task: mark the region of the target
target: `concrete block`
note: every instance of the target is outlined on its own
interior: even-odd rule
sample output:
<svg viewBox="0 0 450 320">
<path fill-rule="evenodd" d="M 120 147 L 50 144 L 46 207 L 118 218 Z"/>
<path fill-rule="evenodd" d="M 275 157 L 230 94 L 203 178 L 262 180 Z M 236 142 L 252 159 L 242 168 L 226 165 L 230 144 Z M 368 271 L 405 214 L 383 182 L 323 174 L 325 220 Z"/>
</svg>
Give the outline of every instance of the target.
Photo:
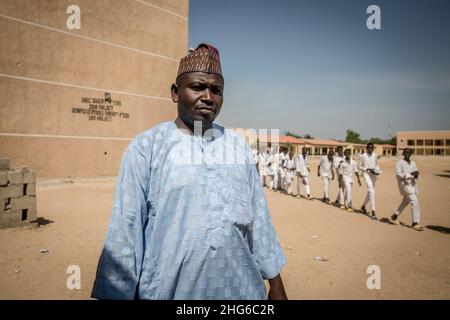
<svg viewBox="0 0 450 320">
<path fill-rule="evenodd" d="M 10 158 L 4 157 L 0 157 L 0 170 L 9 170 L 10 166 Z"/>
<path fill-rule="evenodd" d="M 29 209 L 27 213 L 27 221 L 32 222 L 38 221 L 37 220 L 37 210 L 35 209 Z"/>
<path fill-rule="evenodd" d="M 6 186 L 8 183 L 8 171 L 0 171 L 0 186 Z"/>
<path fill-rule="evenodd" d="M 28 222 L 27 220 L 23 221 L 22 218 L 22 210 L 10 210 L 6 212 L 5 212 L 0 215 L 0 228 L 9 227 L 20 226 Z"/>
<path fill-rule="evenodd" d="M 0 215 L 4 212 L 6 211 L 6 199 L 4 199 L 0 198 Z"/>
<path fill-rule="evenodd" d="M 19 170 L 13 169 L 15 170 L 12 170 L 8 171 L 8 180 L 10 184 L 19 184 L 23 183 L 23 177 L 24 173 L 23 173 Z"/>
<path fill-rule="evenodd" d="M 36 173 L 32 171 L 28 171 L 26 172 L 22 172 L 23 174 L 23 178 L 22 183 L 26 183 L 28 184 L 37 182 L 36 181 Z"/>
<path fill-rule="evenodd" d="M 33 196 L 37 195 L 36 194 L 36 184 L 34 183 L 29 183 L 31 184 L 27 184 L 26 189 L 26 195 Z"/>
<path fill-rule="evenodd" d="M 0 187 L 0 199 L 11 198 L 15 198 L 20 197 L 24 195 L 23 193 L 24 189 L 22 184 L 19 184 L 15 185 L 9 185 L 5 187 Z"/>
<path fill-rule="evenodd" d="M 23 209 L 29 209 L 36 210 L 36 197 L 32 196 L 23 196 L 19 198 L 11 198 L 11 208 L 12 210 Z"/>
</svg>

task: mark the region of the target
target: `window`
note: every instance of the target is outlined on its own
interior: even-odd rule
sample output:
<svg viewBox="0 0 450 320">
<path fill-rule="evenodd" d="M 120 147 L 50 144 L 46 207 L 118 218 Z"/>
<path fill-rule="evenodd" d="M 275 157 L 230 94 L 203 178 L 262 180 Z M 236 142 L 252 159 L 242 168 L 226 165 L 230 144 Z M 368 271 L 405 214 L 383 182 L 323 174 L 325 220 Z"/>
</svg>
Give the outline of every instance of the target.
<svg viewBox="0 0 450 320">
<path fill-rule="evenodd" d="M 425 155 L 433 155 L 433 149 L 425 149 Z"/>
<path fill-rule="evenodd" d="M 433 140 L 429 139 L 428 139 L 426 140 L 425 141 L 425 145 L 428 146 L 433 146 Z"/>
<path fill-rule="evenodd" d="M 450 146 L 450 139 L 447 139 L 446 142 L 446 146 Z"/>
<path fill-rule="evenodd" d="M 444 155 L 444 149 L 435 149 L 434 152 L 435 155 Z"/>
<path fill-rule="evenodd" d="M 407 140 L 407 145 L 410 146 L 414 146 L 415 144 L 415 140 Z"/>
<path fill-rule="evenodd" d="M 435 140 L 434 143 L 435 146 L 443 146 L 443 140 L 439 139 L 437 140 Z"/>
<path fill-rule="evenodd" d="M 424 149 L 423 148 L 419 148 L 416 150 L 416 154 L 419 155 L 424 155 Z"/>
<path fill-rule="evenodd" d="M 420 140 L 416 140 L 417 146 L 423 146 L 424 144 L 424 140 L 422 139 L 418 139 Z"/>
<path fill-rule="evenodd" d="M 450 148 L 447 148 L 446 151 L 446 155 L 449 156 L 450 156 Z"/>
</svg>

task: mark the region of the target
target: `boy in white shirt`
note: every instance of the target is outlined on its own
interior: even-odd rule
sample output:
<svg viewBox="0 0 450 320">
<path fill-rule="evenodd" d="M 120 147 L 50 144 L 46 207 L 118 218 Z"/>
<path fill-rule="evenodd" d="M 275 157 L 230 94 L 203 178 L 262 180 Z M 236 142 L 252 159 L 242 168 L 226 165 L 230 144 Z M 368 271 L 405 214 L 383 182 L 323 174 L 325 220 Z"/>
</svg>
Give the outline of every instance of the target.
<svg viewBox="0 0 450 320">
<path fill-rule="evenodd" d="M 374 148 L 374 144 L 370 142 L 367 144 L 365 153 L 361 155 L 360 160 L 360 168 L 362 175 L 367 187 L 367 194 L 365 199 L 363 202 L 361 209 L 367 215 L 366 205 L 370 202 L 371 210 L 371 218 L 376 220 L 375 205 L 375 184 L 378 176 L 381 172 L 378 163 L 378 155 L 373 152 Z"/>
<path fill-rule="evenodd" d="M 301 152 L 303 153 L 298 155 L 295 162 L 297 179 L 297 197 L 300 197 L 300 194 L 301 184 L 304 184 L 307 195 L 307 200 L 311 199 L 311 193 L 309 179 L 309 171 L 310 173 L 309 163 L 307 155 L 307 150 L 304 146 Z"/>
<path fill-rule="evenodd" d="M 292 184 L 294 177 L 294 172 L 296 168 L 295 166 L 295 162 L 293 158 L 293 152 L 291 151 L 288 156 L 285 160 L 283 165 L 285 170 L 285 180 L 284 178 L 285 188 L 287 194 L 292 195 Z"/>
<path fill-rule="evenodd" d="M 398 217 L 409 203 L 411 206 L 412 222 L 412 228 L 418 231 L 423 231 L 423 228 L 420 224 L 420 212 L 419 201 L 417 196 L 418 192 L 416 181 L 419 177 L 419 172 L 414 161 L 410 159 L 412 152 L 411 148 L 404 148 L 403 155 L 404 159 L 398 161 L 396 165 L 396 174 L 399 190 L 403 198 L 401 203 L 390 219 L 390 222 L 394 224 L 399 224 L 399 220 Z"/>
<path fill-rule="evenodd" d="M 325 202 L 329 204 L 331 203 L 329 196 L 329 181 L 334 180 L 333 161 L 334 152 L 331 148 L 327 155 L 321 157 L 319 162 L 318 169 L 318 175 L 322 180 L 324 188 L 324 193 L 323 202 Z"/>
<path fill-rule="evenodd" d="M 359 177 L 357 164 L 350 156 L 350 149 L 346 149 L 344 153 L 345 160 L 341 161 L 339 165 L 338 170 L 342 177 L 342 181 L 344 189 L 343 195 L 340 201 L 341 205 L 341 209 L 345 209 L 349 212 L 353 212 L 352 203 L 352 195 L 353 175 L 356 175 L 359 186 L 361 186 L 361 182 Z M 345 207 L 345 203 L 347 204 Z"/>
<path fill-rule="evenodd" d="M 336 175 L 338 183 L 338 192 L 337 197 L 334 204 L 338 205 L 343 206 L 343 203 L 341 201 L 343 198 L 343 188 L 342 177 L 338 170 L 339 164 L 344 160 L 343 151 L 343 147 L 339 145 L 336 149 L 336 153 L 333 159 L 333 165 L 335 172 L 336 170 Z"/>
</svg>

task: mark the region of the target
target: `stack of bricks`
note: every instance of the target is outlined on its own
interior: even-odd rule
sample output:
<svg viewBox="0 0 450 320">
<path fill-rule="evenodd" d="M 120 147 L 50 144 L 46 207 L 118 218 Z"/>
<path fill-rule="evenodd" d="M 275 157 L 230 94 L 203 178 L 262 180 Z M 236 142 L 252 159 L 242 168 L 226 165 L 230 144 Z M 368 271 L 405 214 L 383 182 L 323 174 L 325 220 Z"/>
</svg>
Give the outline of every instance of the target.
<svg viewBox="0 0 450 320">
<path fill-rule="evenodd" d="M 19 226 L 27 224 L 37 221 L 36 202 L 36 176 L 34 172 L 30 171 L 26 165 L 19 168 L 10 169 L 10 159 L 8 158 L 0 157 L 0 228 Z"/>
</svg>

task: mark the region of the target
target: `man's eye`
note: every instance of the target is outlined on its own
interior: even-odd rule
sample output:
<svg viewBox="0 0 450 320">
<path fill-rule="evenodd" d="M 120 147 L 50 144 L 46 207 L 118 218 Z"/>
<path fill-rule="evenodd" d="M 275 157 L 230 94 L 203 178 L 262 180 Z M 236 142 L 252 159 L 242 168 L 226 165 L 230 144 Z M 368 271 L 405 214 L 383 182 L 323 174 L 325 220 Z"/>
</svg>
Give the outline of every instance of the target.
<svg viewBox="0 0 450 320">
<path fill-rule="evenodd" d="M 223 93 L 223 89 L 219 87 L 212 87 L 211 91 L 216 95 L 222 95 Z"/>
<path fill-rule="evenodd" d="M 200 91 L 203 90 L 203 87 L 199 85 L 195 85 L 191 87 L 192 89 L 196 91 Z"/>
</svg>

